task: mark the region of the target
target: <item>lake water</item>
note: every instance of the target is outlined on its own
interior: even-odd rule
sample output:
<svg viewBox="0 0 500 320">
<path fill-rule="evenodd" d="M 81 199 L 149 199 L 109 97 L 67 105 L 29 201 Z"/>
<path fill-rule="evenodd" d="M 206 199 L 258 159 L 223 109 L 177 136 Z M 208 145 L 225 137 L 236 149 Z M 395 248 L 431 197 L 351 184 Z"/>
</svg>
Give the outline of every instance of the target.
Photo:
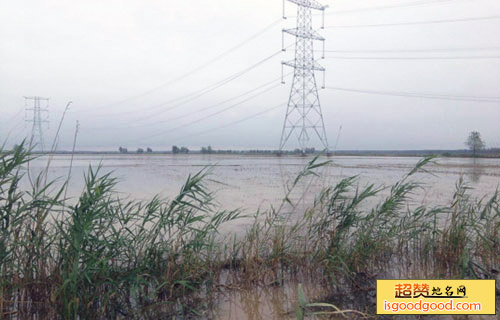
<svg viewBox="0 0 500 320">
<path fill-rule="evenodd" d="M 113 172 L 113 176 L 119 179 L 117 190 L 121 196 L 142 200 L 147 200 L 158 194 L 169 199 L 179 191 L 187 176 L 209 167 L 211 171 L 210 179 L 215 181 L 207 181 L 207 186 L 216 193 L 216 199 L 221 206 L 228 209 L 240 208 L 254 212 L 257 208 L 267 208 L 279 205 L 284 196 L 286 188 L 312 157 L 296 157 L 217 155 L 116 155 L 76 155 L 74 159 L 68 196 L 75 197 L 82 191 L 84 174 L 90 166 L 95 168 L 100 164 L 102 173 Z M 451 199 L 456 183 L 461 177 L 473 188 L 472 193 L 479 196 L 493 193 L 500 184 L 500 159 L 441 158 L 426 167 L 428 173 L 418 173 L 414 179 L 424 184 L 425 188 L 414 197 L 414 202 L 432 205 L 447 204 Z M 340 156 L 328 158 L 333 163 L 318 170 L 319 178 L 308 178 L 298 185 L 292 196 L 305 202 L 312 200 L 322 187 L 336 182 L 345 177 L 357 175 L 360 187 L 372 183 L 379 185 L 391 185 L 411 170 L 421 158 L 405 157 L 354 157 Z M 57 179 L 61 182 L 67 178 L 70 162 L 70 155 L 56 155 L 52 160 L 49 173 L 49 179 Z M 40 157 L 30 165 L 32 172 L 37 172 L 46 166 L 47 157 Z"/>
</svg>

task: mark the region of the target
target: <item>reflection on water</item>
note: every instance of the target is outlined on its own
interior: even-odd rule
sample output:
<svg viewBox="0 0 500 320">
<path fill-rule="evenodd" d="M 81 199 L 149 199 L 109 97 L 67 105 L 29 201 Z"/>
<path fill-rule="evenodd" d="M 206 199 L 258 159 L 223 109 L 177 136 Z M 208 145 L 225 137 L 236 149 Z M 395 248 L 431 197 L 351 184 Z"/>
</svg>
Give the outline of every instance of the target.
<svg viewBox="0 0 500 320">
<path fill-rule="evenodd" d="M 224 320 L 240 319 L 257 320 L 278 319 L 276 320 L 296 319 L 296 315 L 295 308 L 298 302 L 298 287 L 299 281 L 295 280 L 291 280 L 280 286 L 269 286 L 263 287 L 257 286 L 249 288 L 243 288 L 239 290 L 233 290 L 221 293 L 220 304 L 215 311 L 214 318 Z M 323 287 L 315 283 L 308 281 L 302 283 L 303 289 L 306 296 L 311 302 L 315 299 L 326 296 L 328 291 Z"/>
<path fill-rule="evenodd" d="M 470 166 L 467 170 L 467 174 L 470 179 L 471 182 L 475 183 L 479 183 L 482 176 L 485 172 L 484 166 L 481 161 L 482 159 L 473 158 L 472 157 Z"/>
<path fill-rule="evenodd" d="M 327 303 L 345 311 L 345 316 L 341 314 L 331 315 L 314 315 L 313 312 L 332 311 L 328 309 L 309 309 L 304 319 L 362 319 L 359 314 L 350 311 L 358 311 L 368 315 L 376 315 L 376 279 L 433 279 L 442 278 L 446 272 L 438 267 L 434 268 L 429 268 L 426 263 L 399 263 L 392 261 L 384 265 L 384 270 L 377 274 L 367 275 L 362 272 L 355 275 L 353 279 L 345 281 L 340 277 L 334 277 L 328 284 L 325 280 L 326 276 L 320 272 L 302 273 L 291 277 L 279 284 L 236 288 L 231 286 L 221 292 L 215 303 L 215 309 L 209 311 L 210 319 L 233 320 L 264 320 L 268 319 L 285 320 L 297 319 L 296 314 L 296 309 L 298 305 L 298 285 L 301 284 L 307 303 Z M 429 315 L 425 318 L 448 320 L 470 319 L 493 320 L 497 319 L 496 315 L 463 316 L 459 315 L 441 315 L 434 317 Z M 397 318 L 412 320 L 422 319 L 421 315 L 406 315 Z M 386 317 L 369 316 L 368 319 L 386 319 Z M 498 294 L 496 299 L 497 307 L 500 300 Z M 500 277 L 496 277 L 499 282 Z"/>
</svg>

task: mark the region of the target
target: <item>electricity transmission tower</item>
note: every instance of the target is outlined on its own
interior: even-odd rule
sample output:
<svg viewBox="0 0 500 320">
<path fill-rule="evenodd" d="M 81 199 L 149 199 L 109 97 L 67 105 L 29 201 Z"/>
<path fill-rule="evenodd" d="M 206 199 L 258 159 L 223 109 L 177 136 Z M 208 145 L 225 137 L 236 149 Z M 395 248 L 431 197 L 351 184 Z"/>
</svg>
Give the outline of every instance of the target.
<svg viewBox="0 0 500 320">
<path fill-rule="evenodd" d="M 48 113 L 48 104 L 49 98 L 46 98 L 35 96 L 31 97 L 25 97 L 25 105 L 31 107 L 26 108 L 26 112 L 32 112 L 32 118 L 24 120 L 27 122 L 32 122 L 31 136 L 29 142 L 30 148 L 35 145 L 41 151 L 43 152 L 45 147 L 44 142 L 43 131 L 42 124 L 49 122 L 46 116 L 42 118 L 42 113 Z M 42 108 L 42 101 L 45 104 Z"/>
<path fill-rule="evenodd" d="M 295 133 L 302 151 L 305 152 L 306 147 L 311 147 L 311 138 L 318 138 L 323 148 L 328 149 L 328 143 L 319 97 L 315 74 L 315 71 L 323 71 L 323 83 L 325 69 L 317 63 L 314 57 L 314 41 L 323 41 L 323 54 L 322 58 L 324 58 L 324 43 L 325 39 L 313 29 L 312 22 L 312 14 L 314 9 L 323 12 L 323 24 L 324 22 L 324 11 L 327 7 L 314 0 L 287 0 L 297 5 L 297 23 L 296 28 L 288 29 L 283 29 L 283 39 L 285 33 L 295 36 L 295 59 L 288 62 L 282 62 L 282 66 L 285 65 L 294 68 L 294 75 L 281 136 L 280 147 L 280 152 L 284 149 L 291 136 Z M 284 44 L 283 51 L 285 51 Z"/>
</svg>

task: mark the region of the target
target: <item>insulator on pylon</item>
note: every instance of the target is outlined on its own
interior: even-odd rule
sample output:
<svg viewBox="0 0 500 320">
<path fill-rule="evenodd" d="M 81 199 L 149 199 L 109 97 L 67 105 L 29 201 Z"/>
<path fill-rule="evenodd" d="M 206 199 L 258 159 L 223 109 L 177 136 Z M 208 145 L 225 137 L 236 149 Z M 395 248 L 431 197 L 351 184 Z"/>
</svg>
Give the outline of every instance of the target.
<svg viewBox="0 0 500 320">
<path fill-rule="evenodd" d="M 327 71 L 323 70 L 323 82 L 322 89 L 325 89 L 326 87 L 326 72 Z"/>
<path fill-rule="evenodd" d="M 285 46 L 285 42 L 284 38 L 285 30 L 282 30 L 282 51 L 285 52 L 286 50 Z"/>
<path fill-rule="evenodd" d="M 287 19 L 285 12 L 285 1 L 287 0 L 283 0 L 283 7 L 282 5 L 283 13 L 283 19 L 287 20 L 285 19 Z"/>
<path fill-rule="evenodd" d="M 282 62 L 281 67 L 282 65 L 281 72 L 281 83 L 284 84 L 285 84 L 284 77 L 284 65 Z"/>
<path fill-rule="evenodd" d="M 325 59 L 325 40 L 322 41 L 323 44 L 322 57 L 320 58 Z"/>
<path fill-rule="evenodd" d="M 324 29 L 325 27 L 325 10 L 322 10 L 322 24 L 321 29 Z"/>
</svg>

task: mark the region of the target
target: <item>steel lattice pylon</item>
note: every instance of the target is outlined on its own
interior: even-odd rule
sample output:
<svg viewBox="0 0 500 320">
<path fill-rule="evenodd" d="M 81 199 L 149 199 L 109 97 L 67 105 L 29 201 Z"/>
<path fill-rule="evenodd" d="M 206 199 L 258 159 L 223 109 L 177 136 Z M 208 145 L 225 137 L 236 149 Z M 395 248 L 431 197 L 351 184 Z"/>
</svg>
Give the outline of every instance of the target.
<svg viewBox="0 0 500 320">
<path fill-rule="evenodd" d="M 319 10 L 323 12 L 328 7 L 322 5 L 314 0 L 287 0 L 297 5 L 297 24 L 296 28 L 288 29 L 284 29 L 282 33 L 287 33 L 295 37 L 295 59 L 288 62 L 282 62 L 282 64 L 294 68 L 294 75 L 281 136 L 280 147 L 280 152 L 284 149 L 291 136 L 295 133 L 302 151 L 311 146 L 311 137 L 317 137 L 323 148 L 328 149 L 328 143 L 319 97 L 315 74 L 315 71 L 325 71 L 325 69 L 315 61 L 314 54 L 314 41 L 322 41 L 324 46 L 324 38 L 313 29 L 312 22 L 312 14 L 313 10 Z"/>
<path fill-rule="evenodd" d="M 48 103 L 49 99 L 36 96 L 32 97 L 25 97 L 25 105 L 29 105 L 29 101 L 32 101 L 32 108 L 26 108 L 26 112 L 33 112 L 32 118 L 24 120 L 27 122 L 32 122 L 31 136 L 29 143 L 30 148 L 34 147 L 43 152 L 44 152 L 44 139 L 42 127 L 42 123 L 48 123 L 48 120 L 46 118 L 42 118 L 42 113 L 48 112 Z M 46 105 L 43 108 L 41 105 L 41 101 L 44 101 Z"/>
</svg>

